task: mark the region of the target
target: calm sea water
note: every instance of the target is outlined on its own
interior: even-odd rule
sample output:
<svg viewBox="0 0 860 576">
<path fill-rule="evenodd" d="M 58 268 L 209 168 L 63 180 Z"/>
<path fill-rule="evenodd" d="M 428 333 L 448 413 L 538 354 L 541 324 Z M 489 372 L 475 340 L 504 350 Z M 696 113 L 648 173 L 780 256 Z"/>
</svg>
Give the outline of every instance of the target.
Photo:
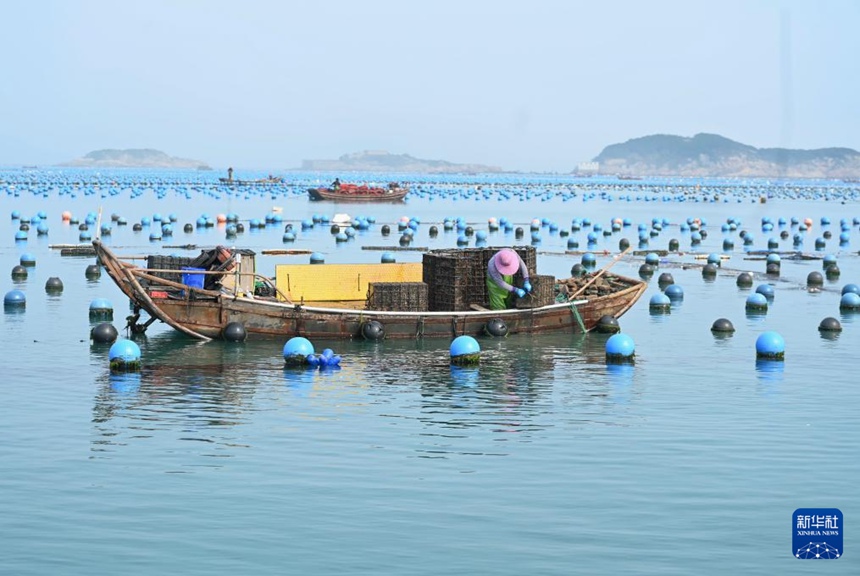
<svg viewBox="0 0 860 576">
<path fill-rule="evenodd" d="M 0 341 L 6 360 L 3 384 L 0 565 L 4 574 L 561 574 L 858 574 L 860 539 L 851 527 L 860 515 L 860 464 L 857 369 L 860 317 L 839 314 L 840 288 L 860 279 L 855 225 L 851 244 L 839 247 L 840 219 L 860 216 L 856 189 L 837 183 L 696 182 L 613 183 L 521 176 L 440 178 L 398 175 L 422 190 L 401 206 L 359 207 L 378 224 L 338 247 L 325 224 L 305 232 L 291 245 L 281 243 L 284 223 L 245 233 L 230 244 L 252 248 L 305 247 L 325 253 L 327 262 L 378 261 L 380 253 L 361 246 L 397 246 L 398 233 L 384 239 L 378 229 L 404 215 L 422 218 L 413 246 L 454 247 L 456 231 L 429 238 L 426 228 L 448 216 L 461 216 L 483 230 L 489 217 L 507 217 L 526 227 L 532 218 L 548 218 L 566 229 L 574 217 L 609 225 L 612 218 L 631 218 L 632 226 L 598 242 L 597 250 L 617 251 L 619 237 L 637 238 L 636 225 L 665 217 L 671 224 L 648 246 L 664 250 L 672 237 L 689 250 L 689 234 L 677 226 L 688 218 L 706 218 L 709 233 L 697 253 L 718 252 L 725 235 L 737 243 L 714 282 L 704 281 L 693 253 L 665 257 L 658 272 L 670 271 L 686 295 L 667 315 L 651 315 L 647 305 L 658 284 L 619 322 L 636 343 L 635 366 L 606 366 L 602 335 L 482 339 L 483 357 L 479 369 L 450 368 L 446 341 L 314 342 L 344 356 L 338 371 L 284 370 L 280 340 L 198 344 L 156 323 L 139 342 L 144 356 L 140 374 L 110 374 L 106 347 L 90 344 L 88 302 L 105 297 L 114 304 L 114 326 L 123 327 L 129 306 L 107 277 L 87 281 L 84 271 L 93 259 L 63 257 L 49 245 L 78 242 L 78 227 L 61 224 L 60 212 L 122 214 L 131 223 L 154 214 L 177 213 L 179 228 L 171 239 L 150 243 L 148 233 L 115 226 L 108 241 L 124 254 L 185 253 L 171 245 L 228 243 L 218 226 L 185 234 L 180 226 L 204 214 L 235 212 L 243 219 L 264 218 L 277 205 L 285 222 L 357 210 L 353 207 L 309 203 L 301 189 L 331 175 L 297 175 L 277 191 L 229 194 L 196 173 L 0 172 L 4 214 L 0 219 L 0 264 L 9 272 L 24 252 L 38 259 L 24 282 L 5 281 L 28 296 L 25 311 L 4 311 Z M 807 273 L 822 270 L 821 260 L 783 260 L 780 279 L 756 279 L 774 284 L 775 297 L 766 316 L 746 316 L 736 270 L 764 271 L 764 262 L 746 257 L 738 232 L 719 232 L 727 217 L 738 218 L 757 239 L 750 248 L 761 249 L 780 231 L 762 232 L 760 218 L 813 218 L 803 251 L 837 255 L 841 276 L 816 293 L 806 290 Z M 842 559 L 824 564 L 792 558 L 792 512 L 799 507 L 840 507 L 848 523 Z M 563 253 L 567 241 L 543 227 L 538 270 L 563 277 L 580 257 Z M 755 339 L 764 330 L 777 330 L 787 341 L 783 363 L 755 361 Z M 16 243 L 12 209 L 28 217 L 45 210 L 50 233 Z M 835 339 L 823 339 L 816 327 L 827 315 L 840 319 L 845 330 Z M 716 339 L 709 328 L 718 317 L 730 318 L 737 330 L 731 338 Z M 277 262 L 305 262 L 306 256 L 259 257 L 258 270 L 270 274 Z M 635 277 L 642 257 L 617 262 L 612 271 Z M 49 276 L 60 276 L 66 288 L 58 297 L 44 293 Z M 826 228 L 834 233 L 824 252 L 814 252 L 812 243 Z M 512 235 L 490 234 L 490 245 L 515 242 Z M 397 252 L 398 261 L 420 261 L 420 252 Z M 717 202 L 698 197 L 718 189 Z M 779 196 L 759 203 L 761 191 Z"/>
</svg>

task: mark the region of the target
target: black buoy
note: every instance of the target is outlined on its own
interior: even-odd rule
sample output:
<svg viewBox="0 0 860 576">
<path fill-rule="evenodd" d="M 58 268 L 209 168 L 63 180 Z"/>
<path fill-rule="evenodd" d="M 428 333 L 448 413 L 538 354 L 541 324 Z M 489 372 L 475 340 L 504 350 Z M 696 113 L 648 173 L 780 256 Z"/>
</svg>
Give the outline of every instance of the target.
<svg viewBox="0 0 860 576">
<path fill-rule="evenodd" d="M 24 222 L 20 224 L 19 229 L 21 231 L 29 231 L 30 227 L 28 223 Z"/>
<path fill-rule="evenodd" d="M 614 334 L 620 332 L 621 329 L 617 319 L 613 316 L 608 314 L 600 317 L 596 326 L 596 331 L 600 333 L 609 334 Z"/>
<path fill-rule="evenodd" d="M 725 318 L 719 318 L 712 323 L 711 331 L 717 333 L 733 333 L 735 329 L 731 321 Z"/>
<path fill-rule="evenodd" d="M 332 234 L 336 234 L 340 232 L 340 227 L 336 224 L 332 224 L 330 228 L 330 233 Z"/>
<path fill-rule="evenodd" d="M 194 227 L 191 223 L 186 223 L 183 227 L 183 231 L 186 233 L 191 233 L 194 231 Z M 238 227 L 237 230 L 238 232 Z"/>
<path fill-rule="evenodd" d="M 471 226 L 467 226 L 464 230 L 464 232 L 465 236 L 470 237 L 474 235 L 474 230 Z"/>
<path fill-rule="evenodd" d="M 91 329 L 90 338 L 97 343 L 113 343 L 118 338 L 118 331 L 110 322 L 104 322 L 96 325 Z"/>
<path fill-rule="evenodd" d="M 630 241 L 626 238 L 622 238 L 619 242 L 619 250 L 623 251 L 630 247 Z"/>
<path fill-rule="evenodd" d="M 517 227 L 515 230 L 515 237 L 516 239 L 520 239 L 524 236 L 524 231 L 522 227 Z"/>
<path fill-rule="evenodd" d="M 242 233 L 245 231 L 245 227 L 243 223 L 239 222 L 240 223 L 236 223 L 236 232 L 238 233 Z"/>
<path fill-rule="evenodd" d="M 658 278 L 658 284 L 661 288 L 675 283 L 672 274 L 665 272 L 660 274 Z"/>
<path fill-rule="evenodd" d="M 824 279 L 821 273 L 816 271 L 813 271 L 808 274 L 807 279 L 807 286 L 812 287 L 821 287 L 824 283 Z"/>
<path fill-rule="evenodd" d="M 737 276 L 736 283 L 738 287 L 747 288 L 753 286 L 753 277 L 750 273 L 746 272 L 742 272 Z"/>
<path fill-rule="evenodd" d="M 837 318 L 831 317 L 825 317 L 821 322 L 818 329 L 822 332 L 841 332 L 842 328 L 841 324 Z"/>
<path fill-rule="evenodd" d="M 654 267 L 648 264 L 642 264 L 639 269 L 638 273 L 641 278 L 649 278 L 653 276 L 654 272 Z"/>
<path fill-rule="evenodd" d="M 437 226 L 430 226 L 429 231 L 429 237 L 434 238 L 438 236 L 438 230 Z"/>
<path fill-rule="evenodd" d="M 85 273 L 86 278 L 91 279 L 99 278 L 101 273 L 99 265 L 95 264 L 92 264 L 87 266 Z"/>
<path fill-rule="evenodd" d="M 247 337 L 247 332 L 243 323 L 234 321 L 225 325 L 222 331 L 222 338 L 229 342 L 243 342 Z"/>
<path fill-rule="evenodd" d="M 572 266 L 570 273 L 572 277 L 581 277 L 586 273 L 586 269 L 584 267 L 581 263 L 577 263 Z"/>
<path fill-rule="evenodd" d="M 371 320 L 362 324 L 361 331 L 363 337 L 368 340 L 384 340 L 385 332 L 383 324 L 375 320 Z"/>
<path fill-rule="evenodd" d="M 823 232 L 823 237 L 826 239 L 831 239 L 832 237 L 832 232 L 828 230 L 827 230 Z"/>
<path fill-rule="evenodd" d="M 784 230 L 780 232 L 780 238 L 783 240 L 785 240 L 789 238 L 789 232 L 786 230 Z"/>
<path fill-rule="evenodd" d="M 400 237 L 399 242 L 400 246 L 404 247 L 409 245 L 412 241 L 412 237 L 408 234 L 404 234 Z"/>
<path fill-rule="evenodd" d="M 142 231 L 142 224 L 138 223 L 134 223 L 136 224 L 133 224 L 132 229 L 134 232 L 138 232 Z"/>
<path fill-rule="evenodd" d="M 780 273 L 780 264 L 777 262 L 771 262 L 766 264 L 766 274 L 770 275 L 774 275 L 778 276 Z"/>
<path fill-rule="evenodd" d="M 484 331 L 487 335 L 495 337 L 504 337 L 508 334 L 508 330 L 507 326 L 503 320 L 499 318 L 494 318 L 486 322 L 484 327 Z"/>
<path fill-rule="evenodd" d="M 717 273 L 717 267 L 713 264 L 706 264 L 702 270 L 702 277 L 712 279 L 716 277 Z"/>
<path fill-rule="evenodd" d="M 834 280 L 839 278 L 841 273 L 839 267 L 834 264 L 825 269 L 825 275 L 828 280 Z"/>
<path fill-rule="evenodd" d="M 28 271 L 23 265 L 17 265 L 12 268 L 11 274 L 12 280 L 22 280 L 28 278 Z"/>
<path fill-rule="evenodd" d="M 51 293 L 58 293 L 62 292 L 64 287 L 63 283 L 60 278 L 56 277 L 49 277 L 46 282 L 45 287 L 46 292 Z"/>
<path fill-rule="evenodd" d="M 381 232 L 382 236 L 388 236 L 390 233 L 390 227 L 387 223 L 381 227 Z"/>
<path fill-rule="evenodd" d="M 670 251 L 678 251 L 679 249 L 680 243 L 679 245 L 679 240 L 675 239 L 671 239 L 669 240 L 668 249 Z"/>
<path fill-rule="evenodd" d="M 79 231 L 87 231 L 88 229 L 88 224 L 84 222 L 79 225 Z"/>
</svg>

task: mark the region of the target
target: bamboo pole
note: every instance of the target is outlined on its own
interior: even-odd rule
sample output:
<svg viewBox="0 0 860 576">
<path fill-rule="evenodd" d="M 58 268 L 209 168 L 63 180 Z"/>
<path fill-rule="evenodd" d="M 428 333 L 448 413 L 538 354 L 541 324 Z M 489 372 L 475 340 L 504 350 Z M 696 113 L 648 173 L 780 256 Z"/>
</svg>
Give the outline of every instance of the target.
<svg viewBox="0 0 860 576">
<path fill-rule="evenodd" d="M 629 247 L 613 258 L 613 261 L 609 263 L 600 270 L 585 284 L 578 290 L 568 298 L 569 302 L 573 300 L 582 293 L 593 283 L 598 279 L 616 263 L 632 249 Z"/>
</svg>

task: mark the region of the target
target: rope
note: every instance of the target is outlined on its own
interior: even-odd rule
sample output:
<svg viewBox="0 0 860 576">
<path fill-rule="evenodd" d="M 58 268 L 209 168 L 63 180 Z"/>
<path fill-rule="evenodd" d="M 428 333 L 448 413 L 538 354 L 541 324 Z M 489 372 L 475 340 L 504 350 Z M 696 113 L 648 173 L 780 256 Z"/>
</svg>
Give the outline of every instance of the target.
<svg viewBox="0 0 860 576">
<path fill-rule="evenodd" d="M 571 303 L 570 307 L 573 314 L 583 334 L 585 334 L 587 331 L 581 316 L 575 304 Z"/>
</svg>

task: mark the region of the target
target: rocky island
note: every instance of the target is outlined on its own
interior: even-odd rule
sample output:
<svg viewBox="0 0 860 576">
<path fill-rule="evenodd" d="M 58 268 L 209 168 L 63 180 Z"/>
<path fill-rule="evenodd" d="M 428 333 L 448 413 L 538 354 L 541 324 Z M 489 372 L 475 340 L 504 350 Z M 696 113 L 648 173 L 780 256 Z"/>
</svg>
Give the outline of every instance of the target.
<svg viewBox="0 0 860 576">
<path fill-rule="evenodd" d="M 812 150 L 777 148 L 757 148 L 734 141 L 719 135 L 701 133 L 691 137 L 668 135 L 651 135 L 608 146 L 594 159 L 598 166 L 599 173 L 633 177 L 655 176 L 702 177 L 774 177 L 799 178 L 852 179 L 860 177 L 860 152 L 849 148 L 827 148 Z"/>
<path fill-rule="evenodd" d="M 476 164 L 459 164 L 441 160 L 426 160 L 415 158 L 407 154 L 391 154 L 385 151 L 375 151 L 369 150 L 356 153 L 342 155 L 337 160 L 303 160 L 300 170 L 305 171 L 345 172 L 354 171 L 383 172 L 406 172 L 440 174 L 471 173 L 497 173 L 503 171 L 499 167 Z"/>
<path fill-rule="evenodd" d="M 173 157 L 161 151 L 153 149 L 105 149 L 91 152 L 81 158 L 60 164 L 61 166 L 78 167 L 109 168 L 155 168 L 212 170 L 206 163 L 196 160 Z"/>
</svg>

